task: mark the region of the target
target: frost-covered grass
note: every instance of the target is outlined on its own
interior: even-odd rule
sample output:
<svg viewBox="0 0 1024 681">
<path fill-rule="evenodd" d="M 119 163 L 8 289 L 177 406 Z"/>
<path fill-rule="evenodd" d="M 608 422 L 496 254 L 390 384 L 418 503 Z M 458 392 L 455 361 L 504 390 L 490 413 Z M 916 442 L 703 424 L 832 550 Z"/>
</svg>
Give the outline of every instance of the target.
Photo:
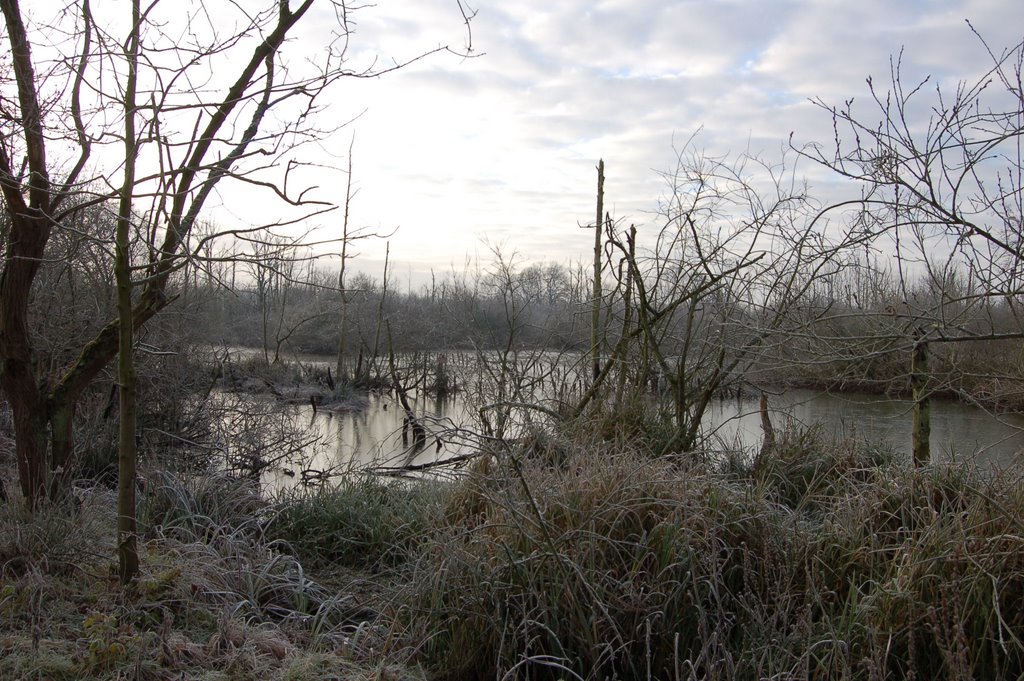
<svg viewBox="0 0 1024 681">
<path fill-rule="evenodd" d="M 116 582 L 113 494 L 100 488 L 79 491 L 78 502 L 27 516 L 15 502 L 0 509 L 0 678 L 302 679 L 421 678 L 472 679 L 1017 679 L 1024 669 L 1024 494 L 1019 475 L 946 467 L 910 470 L 884 451 L 853 442 L 827 442 L 815 431 L 780 432 L 775 450 L 757 458 L 697 462 L 690 456 L 655 457 L 635 440 L 602 437 L 600 428 L 576 428 L 482 456 L 458 482 L 389 482 L 362 477 L 268 501 L 248 482 L 222 475 L 188 478 L 154 472 L 142 497 L 142 575 L 127 589 Z"/>
</svg>

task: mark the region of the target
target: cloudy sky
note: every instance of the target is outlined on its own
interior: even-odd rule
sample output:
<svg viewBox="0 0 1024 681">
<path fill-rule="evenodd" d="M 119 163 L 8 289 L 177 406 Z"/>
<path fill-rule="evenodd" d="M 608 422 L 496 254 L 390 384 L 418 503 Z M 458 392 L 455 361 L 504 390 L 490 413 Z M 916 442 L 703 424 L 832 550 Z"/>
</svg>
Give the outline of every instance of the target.
<svg viewBox="0 0 1024 681">
<path fill-rule="evenodd" d="M 333 142 L 342 152 L 355 132 L 355 223 L 382 230 L 399 229 L 391 239 L 392 255 L 406 271 L 460 265 L 467 254 L 485 254 L 488 242 L 519 253 L 525 260 L 574 259 L 585 253 L 591 237 L 577 225 L 593 219 L 597 159 L 607 162 L 606 200 L 614 215 L 654 230 L 658 221 L 652 214 L 665 187 L 657 172 L 673 168 L 677 148 L 701 128 L 696 144 L 714 156 L 749 151 L 778 160 L 791 131 L 796 142 L 830 139 L 830 120 L 809 98 L 840 104 L 851 96 L 862 100 L 868 114 L 866 77 L 887 83 L 890 56 L 904 49 L 903 68 L 910 81 L 929 74 L 944 84 L 982 74 L 988 57 L 966 20 L 998 51 L 1024 38 L 1024 3 L 1007 0 L 696 0 L 681 2 L 662 0 L 473 0 L 472 38 L 476 59 L 439 55 L 380 80 L 347 84 L 338 108 L 367 111 Z M 407 58 L 417 49 L 443 44 L 461 48 L 466 38 L 456 0 L 384 0 L 357 13 L 353 57 Z M 381 257 L 379 244 L 360 247 L 368 263 Z M 806 168 L 813 184 L 828 181 Z"/>
<path fill-rule="evenodd" d="M 463 6 L 477 13 L 471 23 L 473 58 L 442 52 L 379 79 L 348 79 L 333 91 L 324 127 L 356 119 L 320 144 L 324 166 L 344 167 L 351 135 L 355 134 L 353 226 L 389 234 L 397 274 L 423 281 L 424 272 L 462 266 L 468 256 L 486 258 L 491 245 L 519 254 L 523 262 L 585 258 L 592 235 L 578 226 L 593 221 L 597 161 L 606 160 L 606 206 L 615 217 L 637 224 L 641 232 L 657 230 L 656 207 L 666 188 L 659 172 L 673 169 L 677 150 L 700 129 L 694 144 L 714 157 L 750 152 L 777 162 L 792 132 L 795 144 L 831 139 L 830 119 L 810 98 L 837 104 L 854 97 L 871 117 L 866 77 L 885 89 L 891 57 L 903 50 L 903 69 L 907 83 L 929 76 L 946 86 L 981 75 L 991 60 L 966 23 L 967 19 L 997 52 L 1024 39 L 1024 2 L 1010 0 L 463 0 Z M 355 29 L 349 52 L 353 69 L 387 65 L 442 45 L 463 50 L 467 37 L 458 0 L 379 0 L 352 13 Z M 334 17 L 323 2 L 307 20 L 298 42 L 321 44 Z M 378 275 L 384 251 L 383 241 L 361 241 L 357 264 Z M 344 174 L 325 168 L 317 181 L 331 199 L 343 199 Z M 808 166 L 798 168 L 820 193 L 834 191 L 833 179 Z M 28 3 L 28 10 L 45 19 L 63 0 Z M 319 217 L 323 238 L 338 234 L 340 215 Z M 207 10 L 231 7 L 228 0 L 206 0 Z M 266 6 L 253 0 L 233 0 L 234 7 Z M 224 207 L 246 205 L 236 197 L 224 196 Z"/>
</svg>

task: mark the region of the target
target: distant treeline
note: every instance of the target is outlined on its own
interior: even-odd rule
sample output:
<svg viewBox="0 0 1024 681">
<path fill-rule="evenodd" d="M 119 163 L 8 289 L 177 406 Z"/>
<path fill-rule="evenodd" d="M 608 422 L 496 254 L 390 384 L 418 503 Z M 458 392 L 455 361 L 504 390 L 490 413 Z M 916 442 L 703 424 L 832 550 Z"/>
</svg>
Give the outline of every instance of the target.
<svg viewBox="0 0 1024 681">
<path fill-rule="evenodd" d="M 263 264 L 233 288 L 223 286 L 226 277 L 193 276 L 179 281 L 183 304 L 178 313 L 187 315 L 193 341 L 218 346 L 241 346 L 259 349 L 270 363 L 309 354 L 335 356 L 338 351 L 342 306 L 346 314 L 345 354 L 353 367 L 358 357 L 384 356 L 390 348 L 397 353 L 449 350 L 473 351 L 547 349 L 584 353 L 590 350 L 591 275 L 583 266 L 546 262 L 518 267 L 497 252 L 492 263 L 461 272 L 449 272 L 416 289 L 359 273 L 346 283 L 344 301 L 337 284 L 337 272 L 324 267 L 306 267 L 301 278 L 293 261 Z M 973 343 L 934 343 L 930 368 L 936 392 L 1015 407 L 1024 399 L 1021 341 L 1009 337 L 1022 328 L 1020 302 L 1013 297 L 985 295 L 985 282 L 969 273 L 950 271 L 940 280 L 924 275 L 908 281 L 877 260 L 847 265 L 813 282 L 773 320 L 774 328 L 759 341 L 756 354 L 747 351 L 743 371 L 731 384 L 807 386 L 899 394 L 909 390 L 909 350 L 916 335 L 941 320 L 961 334 L 980 338 Z M 694 315 L 677 315 L 661 332 L 665 355 L 679 356 L 677 345 L 714 344 L 726 353 L 737 352 L 772 302 L 730 300 L 726 290 L 702 300 Z M 606 354 L 620 333 L 627 302 L 613 278 L 605 282 L 601 320 Z M 710 309 L 716 308 L 718 323 L 707 323 Z"/>
</svg>

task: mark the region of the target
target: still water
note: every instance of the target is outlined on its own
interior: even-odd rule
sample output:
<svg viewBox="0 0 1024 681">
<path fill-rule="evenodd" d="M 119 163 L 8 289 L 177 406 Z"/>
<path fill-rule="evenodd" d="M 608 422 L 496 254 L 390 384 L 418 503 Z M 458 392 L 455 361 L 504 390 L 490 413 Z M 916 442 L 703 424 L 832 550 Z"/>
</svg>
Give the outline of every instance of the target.
<svg viewBox="0 0 1024 681">
<path fill-rule="evenodd" d="M 419 473 L 436 461 L 457 457 L 473 452 L 472 432 L 480 431 L 476 416 L 461 398 L 412 400 L 413 410 L 429 432 L 424 445 L 416 448 L 410 437 L 403 442 L 404 413 L 396 399 L 386 395 L 371 395 L 365 410 L 334 413 L 305 406 L 294 408 L 296 424 L 308 429 L 318 441 L 301 467 L 270 473 L 266 481 L 272 487 L 291 486 L 304 478 L 311 480 L 358 469 L 370 469 L 387 474 Z M 833 437 L 888 443 L 909 457 L 911 442 L 911 402 L 874 395 L 852 394 L 839 395 L 803 390 L 793 390 L 769 398 L 770 415 L 777 431 L 788 424 L 807 426 L 818 424 Z M 978 408 L 947 400 L 932 400 L 932 455 L 935 460 L 972 460 L 981 465 L 999 467 L 1018 465 L 1024 455 L 1024 415 L 993 415 Z M 713 402 L 704 422 L 711 449 L 754 449 L 761 444 L 761 426 L 757 400 L 730 398 Z"/>
<path fill-rule="evenodd" d="M 428 433 L 423 446 L 417 446 L 410 431 L 404 429 L 405 414 L 397 399 L 391 396 L 371 393 L 364 408 L 352 411 L 313 410 L 310 406 L 293 407 L 295 424 L 309 430 L 313 444 L 308 449 L 308 460 L 298 466 L 265 472 L 264 481 L 272 488 L 289 487 L 304 480 L 313 481 L 348 472 L 369 470 L 384 474 L 400 475 L 406 472 L 417 473 L 416 468 L 471 453 L 473 449 L 468 429 L 474 429 L 474 420 L 463 400 L 458 398 L 409 398 L 414 413 Z M 439 467 L 436 471 L 442 474 L 451 468 Z"/>
<path fill-rule="evenodd" d="M 872 442 L 885 442 L 909 458 L 911 449 L 912 403 L 908 400 L 893 399 L 885 396 L 850 393 L 839 395 L 806 390 L 792 390 L 769 398 L 769 409 L 776 431 L 788 421 L 805 426 L 819 424 L 833 437 Z M 1024 454 L 1024 415 L 1014 414 L 994 415 L 982 409 L 951 400 L 932 399 L 931 404 L 931 441 L 932 457 L 934 461 L 971 460 L 985 466 L 1002 467 L 1018 464 Z M 708 419 L 709 429 L 724 446 L 731 447 L 738 442 L 745 446 L 758 445 L 761 435 L 761 424 L 757 400 L 732 400 L 713 402 Z"/>
</svg>

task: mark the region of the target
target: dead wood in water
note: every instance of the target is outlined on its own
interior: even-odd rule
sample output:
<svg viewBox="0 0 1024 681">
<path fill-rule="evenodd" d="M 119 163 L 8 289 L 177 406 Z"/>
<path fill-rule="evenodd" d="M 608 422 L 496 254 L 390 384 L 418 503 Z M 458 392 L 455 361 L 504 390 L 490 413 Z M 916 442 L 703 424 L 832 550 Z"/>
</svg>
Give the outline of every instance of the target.
<svg viewBox="0 0 1024 681">
<path fill-rule="evenodd" d="M 413 444 L 416 449 L 422 449 L 426 442 L 426 430 L 416 417 L 408 399 L 406 389 L 402 384 L 395 365 L 391 334 L 390 324 L 388 321 L 387 326 L 389 352 L 388 353 L 389 367 L 394 389 L 405 414 L 402 431 L 403 445 L 408 447 L 408 431 L 411 427 L 413 437 Z"/>
<path fill-rule="evenodd" d="M 382 466 L 369 469 L 374 473 L 380 475 L 396 477 L 401 477 L 408 473 L 421 472 L 441 467 L 450 466 L 458 467 L 468 461 L 474 460 L 485 454 L 482 452 L 473 452 L 473 453 L 458 455 L 443 459 L 436 460 L 418 464 L 408 464 L 400 466 Z"/>
</svg>

